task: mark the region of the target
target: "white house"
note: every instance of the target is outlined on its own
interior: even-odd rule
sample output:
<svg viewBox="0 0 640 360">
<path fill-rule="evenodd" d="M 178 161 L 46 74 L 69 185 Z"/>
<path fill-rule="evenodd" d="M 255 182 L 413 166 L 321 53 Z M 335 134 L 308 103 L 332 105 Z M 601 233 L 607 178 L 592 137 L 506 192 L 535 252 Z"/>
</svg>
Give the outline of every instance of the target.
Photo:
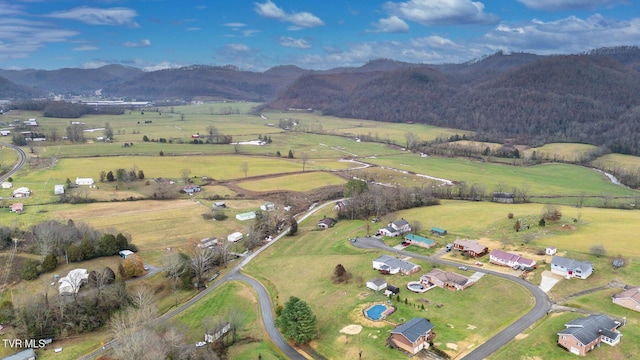
<svg viewBox="0 0 640 360">
<path fill-rule="evenodd" d="M 129 256 L 133 254 L 134 254 L 134 252 L 130 250 L 124 249 L 126 250 L 123 250 L 119 251 L 119 255 L 124 259 L 125 259 Z"/>
<path fill-rule="evenodd" d="M 546 248 L 545 253 L 546 255 L 550 255 L 551 256 L 556 254 L 557 252 L 557 248 L 553 246 L 551 246 Z"/>
<path fill-rule="evenodd" d="M 12 183 L 7 181 L 8 182 L 2 182 L 1 186 L 3 190 L 4 189 L 8 189 L 12 188 Z"/>
<path fill-rule="evenodd" d="M 388 224 L 388 227 L 392 228 L 401 234 L 407 233 L 411 231 L 411 228 L 409 224 L 405 219 L 401 219 Z"/>
<path fill-rule="evenodd" d="M 379 291 L 383 290 L 387 288 L 387 281 L 382 278 L 377 278 L 367 281 L 366 286 L 366 287 L 374 291 Z"/>
<path fill-rule="evenodd" d="M 17 198 L 28 197 L 31 195 L 31 191 L 26 187 L 21 187 L 13 191 L 12 196 L 13 198 Z"/>
<path fill-rule="evenodd" d="M 81 286 L 87 283 L 89 274 L 86 269 L 74 269 L 69 272 L 66 276 L 59 279 L 59 295 L 71 295 L 78 292 Z"/>
<path fill-rule="evenodd" d="M 275 210 L 275 204 L 271 202 L 268 201 L 261 205 L 260 208 L 262 211 L 271 211 Z"/>
<path fill-rule="evenodd" d="M 417 265 L 405 260 L 397 258 L 387 255 L 383 255 L 375 259 L 374 258 L 372 265 L 374 270 L 378 270 L 383 273 L 394 274 L 400 273 L 406 275 L 411 274 L 420 270 L 420 266 Z"/>
<path fill-rule="evenodd" d="M 553 256 L 551 263 L 551 272 L 557 274 L 561 275 L 568 279 L 574 277 L 585 279 L 591 275 L 593 271 L 593 265 L 589 262 L 584 262 L 562 257 L 558 256 Z"/>
<path fill-rule="evenodd" d="M 400 234 L 397 230 L 389 226 L 382 228 L 380 228 L 377 233 L 379 235 L 393 237 L 399 236 Z"/>
<path fill-rule="evenodd" d="M 54 186 L 54 195 L 61 195 L 65 193 L 64 186 L 65 185 L 57 184 L 55 185 Z"/>
<path fill-rule="evenodd" d="M 77 177 L 75 181 L 75 184 L 78 185 L 86 185 L 90 186 L 94 184 L 94 179 L 92 178 L 83 178 Z"/>
<path fill-rule="evenodd" d="M 537 267 L 536 261 L 519 256 L 519 255 L 502 251 L 503 250 L 493 249 L 490 254 L 490 261 L 491 263 L 503 266 L 508 266 L 514 268 L 519 268 L 525 270 L 530 270 Z"/>
<path fill-rule="evenodd" d="M 235 232 L 233 233 L 228 235 L 227 240 L 234 243 L 239 241 L 243 239 L 243 234 L 240 232 Z"/>
<path fill-rule="evenodd" d="M 236 215 L 236 219 L 240 221 L 244 221 L 254 219 L 256 218 L 256 213 L 254 212 L 248 212 L 244 213 L 241 213 Z"/>
</svg>

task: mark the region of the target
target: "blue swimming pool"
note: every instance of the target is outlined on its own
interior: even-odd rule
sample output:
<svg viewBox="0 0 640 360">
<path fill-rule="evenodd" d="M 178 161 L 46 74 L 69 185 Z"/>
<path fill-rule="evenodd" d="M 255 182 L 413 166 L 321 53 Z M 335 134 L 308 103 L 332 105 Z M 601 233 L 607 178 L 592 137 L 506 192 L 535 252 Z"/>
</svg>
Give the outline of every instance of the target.
<svg viewBox="0 0 640 360">
<path fill-rule="evenodd" d="M 370 319 L 375 320 L 380 320 L 382 313 L 388 308 L 384 305 L 380 304 L 377 304 L 373 306 L 366 310 L 366 314 Z"/>
</svg>

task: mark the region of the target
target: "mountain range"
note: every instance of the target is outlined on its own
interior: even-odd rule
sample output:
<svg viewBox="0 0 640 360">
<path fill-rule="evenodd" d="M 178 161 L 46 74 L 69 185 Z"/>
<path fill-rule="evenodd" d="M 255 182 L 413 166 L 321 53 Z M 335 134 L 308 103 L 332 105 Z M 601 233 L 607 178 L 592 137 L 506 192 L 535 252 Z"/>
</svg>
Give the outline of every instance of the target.
<svg viewBox="0 0 640 360">
<path fill-rule="evenodd" d="M 0 70 L 0 98 L 29 98 L 51 94 L 74 95 L 93 94 L 100 89 L 103 97 L 145 100 L 168 99 L 225 99 L 264 102 L 263 106 L 277 109 L 298 108 L 311 108 L 328 115 L 393 122 L 413 122 L 476 131 L 478 139 L 502 142 L 509 137 L 518 143 L 534 145 L 555 141 L 582 142 L 602 146 L 608 151 L 640 155 L 640 77 L 640 47 L 617 47 L 598 49 L 575 55 L 537 55 L 525 53 L 507 54 L 500 52 L 467 63 L 431 65 L 406 63 L 387 59 L 374 60 L 360 67 L 348 67 L 319 71 L 302 69 L 295 66 L 279 66 L 260 72 L 243 71 L 233 66 L 210 66 L 200 65 L 149 72 L 119 65 L 110 65 L 95 69 L 23 70 Z"/>
</svg>

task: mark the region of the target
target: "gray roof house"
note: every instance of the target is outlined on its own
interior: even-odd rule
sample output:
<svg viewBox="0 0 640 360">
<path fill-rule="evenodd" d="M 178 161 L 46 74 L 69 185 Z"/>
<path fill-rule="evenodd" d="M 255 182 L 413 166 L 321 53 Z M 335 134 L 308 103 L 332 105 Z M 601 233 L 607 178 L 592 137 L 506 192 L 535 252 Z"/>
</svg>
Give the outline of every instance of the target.
<svg viewBox="0 0 640 360">
<path fill-rule="evenodd" d="M 585 279 L 591 275 L 593 271 L 593 265 L 589 262 L 584 262 L 558 256 L 553 256 L 551 263 L 551 271 L 564 277 L 568 279 L 574 277 Z"/>
<path fill-rule="evenodd" d="M 373 260 L 373 269 L 378 270 L 383 273 L 394 274 L 400 273 L 406 275 L 414 273 L 420 270 L 420 266 L 405 260 L 397 258 L 387 255 L 383 255 Z"/>
<path fill-rule="evenodd" d="M 566 328 L 558 333 L 558 344 L 576 355 L 584 356 L 588 352 L 603 342 L 612 346 L 616 345 L 620 340 L 621 335 L 617 330 L 621 323 L 612 320 L 604 315 L 591 315 L 587 317 L 577 318 L 564 325 Z"/>
<path fill-rule="evenodd" d="M 427 318 L 414 318 L 397 327 L 392 331 L 389 339 L 392 344 L 401 349 L 413 355 L 419 352 L 420 350 L 429 348 L 429 342 L 433 340 L 436 334 L 432 331 L 434 326 Z"/>
<path fill-rule="evenodd" d="M 9 356 L 1 358 L 0 360 L 33 360 L 37 359 L 35 351 L 31 348 L 27 349 L 19 352 Z"/>
</svg>

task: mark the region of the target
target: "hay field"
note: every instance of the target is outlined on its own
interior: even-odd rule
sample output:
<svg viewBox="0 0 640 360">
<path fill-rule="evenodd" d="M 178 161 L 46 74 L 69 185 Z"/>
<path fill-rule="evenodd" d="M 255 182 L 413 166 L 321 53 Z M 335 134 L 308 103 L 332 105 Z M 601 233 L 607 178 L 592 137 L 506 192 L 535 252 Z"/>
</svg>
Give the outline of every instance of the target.
<svg viewBox="0 0 640 360">
<path fill-rule="evenodd" d="M 344 179 L 334 174 L 323 172 L 314 172 L 291 175 L 287 175 L 257 180 L 241 181 L 238 186 L 247 190 L 260 192 L 282 190 L 296 191 L 303 192 L 308 191 L 326 186 L 339 185 L 346 183 Z"/>
<path fill-rule="evenodd" d="M 521 157 L 530 158 L 535 150 L 538 159 L 549 159 L 554 161 L 571 162 L 578 161 L 589 153 L 597 150 L 597 146 L 587 144 L 573 143 L 551 143 L 535 148 L 531 148 L 521 151 Z"/>
<path fill-rule="evenodd" d="M 594 166 L 605 169 L 610 172 L 614 172 L 620 170 L 633 171 L 637 172 L 640 168 L 640 157 L 636 156 L 619 154 L 609 154 L 602 156 L 592 162 Z"/>
<path fill-rule="evenodd" d="M 526 183 L 529 188 L 528 195 L 578 195 L 582 194 L 591 195 L 636 196 L 638 192 L 612 184 L 605 176 L 598 172 L 590 169 L 574 165 L 564 164 L 545 164 L 533 166 L 513 166 L 481 162 L 455 158 L 438 158 L 432 157 L 422 158 L 415 154 L 407 154 L 400 156 L 389 156 L 372 159 L 367 159 L 368 162 L 451 180 L 465 182 L 470 185 L 476 183 L 485 185 L 487 193 L 494 191 L 502 183 L 506 191 L 510 191 L 513 187 L 520 188 Z"/>
</svg>

